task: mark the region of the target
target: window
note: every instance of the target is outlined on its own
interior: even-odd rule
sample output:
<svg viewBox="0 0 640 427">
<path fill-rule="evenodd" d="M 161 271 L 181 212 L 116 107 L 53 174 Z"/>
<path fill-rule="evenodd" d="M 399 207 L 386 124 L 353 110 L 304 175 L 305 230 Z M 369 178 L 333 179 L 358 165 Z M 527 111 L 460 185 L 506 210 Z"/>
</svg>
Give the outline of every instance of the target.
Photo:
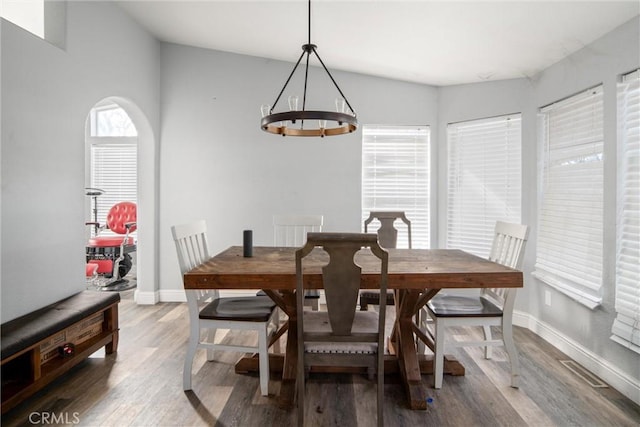
<svg viewBox="0 0 640 427">
<path fill-rule="evenodd" d="M 451 124 L 447 128 L 448 162 L 448 174 L 447 247 L 461 249 L 482 257 L 488 257 L 493 239 L 495 224 L 498 220 L 517 223 L 521 223 L 521 114 L 511 115 Z"/>
<path fill-rule="evenodd" d="M 615 308 L 617 315 L 612 328 L 612 339 L 640 354 L 640 69 L 624 76 L 618 90 L 618 112 L 619 124 L 618 139 L 619 143 L 618 194 L 617 205 L 618 209 Z"/>
<path fill-rule="evenodd" d="M 114 104 L 100 107 L 92 108 L 91 132 L 91 136 L 98 137 L 134 137 L 138 135 L 135 127 L 126 112 L 121 108 Z"/>
<path fill-rule="evenodd" d="M 603 244 L 603 96 L 602 85 L 541 109 L 541 136 L 543 147 L 541 194 L 537 242 L 538 248 L 534 276 L 588 307 L 593 309 L 601 303 Z"/>
<path fill-rule="evenodd" d="M 412 248 L 429 248 L 430 182 L 429 175 L 430 153 L 430 132 L 427 126 L 363 126 L 362 166 L 362 224 L 372 210 L 399 210 L 404 211 L 412 226 Z M 406 227 L 398 226 L 398 246 L 403 246 L 407 242 Z"/>
<path fill-rule="evenodd" d="M 2 0 L 2 17 L 41 38 L 45 39 L 45 23 L 44 0 Z"/>
<path fill-rule="evenodd" d="M 88 187 L 103 189 L 104 193 L 96 198 L 96 205 L 91 208 L 97 210 L 97 219 L 100 224 L 106 223 L 106 216 L 110 208 L 115 204 L 122 201 L 137 201 L 137 132 L 127 113 L 115 103 L 92 108 L 90 115 L 90 135 L 88 139 L 90 151 L 90 182 Z"/>
<path fill-rule="evenodd" d="M 52 44 L 61 48 L 65 48 L 66 26 L 66 1 L 26 0 L 2 0 L 0 7 L 0 16 L 27 31 Z"/>
</svg>

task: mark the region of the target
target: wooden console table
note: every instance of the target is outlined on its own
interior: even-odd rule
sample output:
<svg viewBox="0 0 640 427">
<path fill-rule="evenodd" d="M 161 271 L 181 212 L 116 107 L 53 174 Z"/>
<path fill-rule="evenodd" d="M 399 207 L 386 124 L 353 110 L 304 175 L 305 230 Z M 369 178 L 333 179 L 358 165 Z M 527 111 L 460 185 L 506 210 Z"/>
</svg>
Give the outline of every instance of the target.
<svg viewBox="0 0 640 427">
<path fill-rule="evenodd" d="M 119 331 L 118 322 L 118 305 L 121 297 L 118 293 L 90 291 L 84 291 L 8 322 L 1 327 L 2 349 L 2 410 L 3 414 L 62 375 L 103 346 L 107 355 L 117 351 Z"/>
</svg>

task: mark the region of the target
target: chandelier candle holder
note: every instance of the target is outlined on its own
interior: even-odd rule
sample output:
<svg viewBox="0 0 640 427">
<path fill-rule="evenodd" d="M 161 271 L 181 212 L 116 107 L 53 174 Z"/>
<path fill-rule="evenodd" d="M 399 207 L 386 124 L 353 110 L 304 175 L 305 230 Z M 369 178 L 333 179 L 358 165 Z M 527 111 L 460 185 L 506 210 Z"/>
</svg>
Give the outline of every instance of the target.
<svg viewBox="0 0 640 427">
<path fill-rule="evenodd" d="M 272 106 L 266 104 L 261 106 L 262 119 L 260 128 L 267 132 L 284 136 L 294 136 L 319 137 L 339 135 L 354 132 L 357 128 L 357 121 L 356 114 L 333 77 L 318 54 L 316 45 L 311 43 L 311 0 L 308 0 L 308 43 L 302 45 L 302 53 L 299 58 Z M 311 110 L 306 110 L 308 76 L 309 72 L 309 61 L 312 54 L 316 57 L 340 95 L 335 101 L 335 111 Z M 304 88 L 302 100 L 302 108 L 298 110 L 298 96 L 292 96 L 288 98 L 289 111 L 274 112 L 275 108 L 305 55 L 306 59 L 304 81 Z"/>
</svg>

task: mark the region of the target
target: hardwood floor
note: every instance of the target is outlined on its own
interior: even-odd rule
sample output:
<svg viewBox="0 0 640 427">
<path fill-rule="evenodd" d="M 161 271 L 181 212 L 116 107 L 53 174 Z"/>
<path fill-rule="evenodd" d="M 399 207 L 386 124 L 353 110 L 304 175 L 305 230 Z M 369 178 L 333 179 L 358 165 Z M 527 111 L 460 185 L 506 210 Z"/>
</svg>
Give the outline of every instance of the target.
<svg viewBox="0 0 640 427">
<path fill-rule="evenodd" d="M 182 392 L 182 367 L 188 332 L 187 304 L 163 303 L 152 306 L 137 306 L 132 300 L 132 291 L 125 291 L 120 306 L 120 342 L 117 354 L 106 357 L 101 351 L 40 392 L 2 417 L 2 425 L 7 427 L 38 424 L 96 426 L 295 426 L 295 410 L 288 411 L 278 408 L 274 395 L 261 397 L 258 374 L 243 375 L 233 372 L 238 353 L 217 352 L 215 361 L 206 363 L 203 351 L 198 352 L 194 365 L 193 392 Z M 432 389 L 433 378 L 429 374 L 422 377 L 431 401 L 428 411 L 407 410 L 404 389 L 393 374 L 385 377 L 385 425 L 390 426 L 636 426 L 640 425 L 640 407 L 611 388 L 594 388 L 560 362 L 568 357 L 529 331 L 521 328 L 514 328 L 521 361 L 521 388 L 509 388 L 508 361 L 502 348 L 495 348 L 493 360 L 483 360 L 481 348 L 468 348 L 451 351 L 467 369 L 464 377 L 445 376 L 442 390 Z M 312 374 L 307 384 L 306 417 L 309 426 L 367 426 L 375 424 L 375 383 L 360 375 L 336 374 Z M 277 394 L 280 384 L 277 379 L 270 382 L 271 393 Z M 460 327 L 455 334 L 474 334 L 472 330 Z M 249 334 L 240 339 L 253 340 Z"/>
</svg>

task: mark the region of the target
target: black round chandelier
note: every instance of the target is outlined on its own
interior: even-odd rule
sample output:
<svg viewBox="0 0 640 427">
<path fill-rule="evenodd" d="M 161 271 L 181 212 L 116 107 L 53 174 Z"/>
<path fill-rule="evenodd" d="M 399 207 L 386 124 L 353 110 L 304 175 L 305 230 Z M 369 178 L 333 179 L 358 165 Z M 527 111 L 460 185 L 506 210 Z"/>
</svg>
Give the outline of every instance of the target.
<svg viewBox="0 0 640 427">
<path fill-rule="evenodd" d="M 301 46 L 303 51 L 277 97 L 273 105 L 262 105 L 261 110 L 262 114 L 261 129 L 267 132 L 284 136 L 296 136 L 319 137 L 339 135 L 350 133 L 357 129 L 357 120 L 355 112 L 317 52 L 317 46 L 311 43 L 311 0 L 308 0 L 308 43 Z M 311 54 L 314 54 L 340 95 L 335 101 L 336 111 L 306 110 L 309 63 Z M 302 108 L 298 110 L 298 96 L 292 96 L 288 97 L 289 111 L 274 112 L 275 108 L 305 55 L 306 59 Z"/>
</svg>

